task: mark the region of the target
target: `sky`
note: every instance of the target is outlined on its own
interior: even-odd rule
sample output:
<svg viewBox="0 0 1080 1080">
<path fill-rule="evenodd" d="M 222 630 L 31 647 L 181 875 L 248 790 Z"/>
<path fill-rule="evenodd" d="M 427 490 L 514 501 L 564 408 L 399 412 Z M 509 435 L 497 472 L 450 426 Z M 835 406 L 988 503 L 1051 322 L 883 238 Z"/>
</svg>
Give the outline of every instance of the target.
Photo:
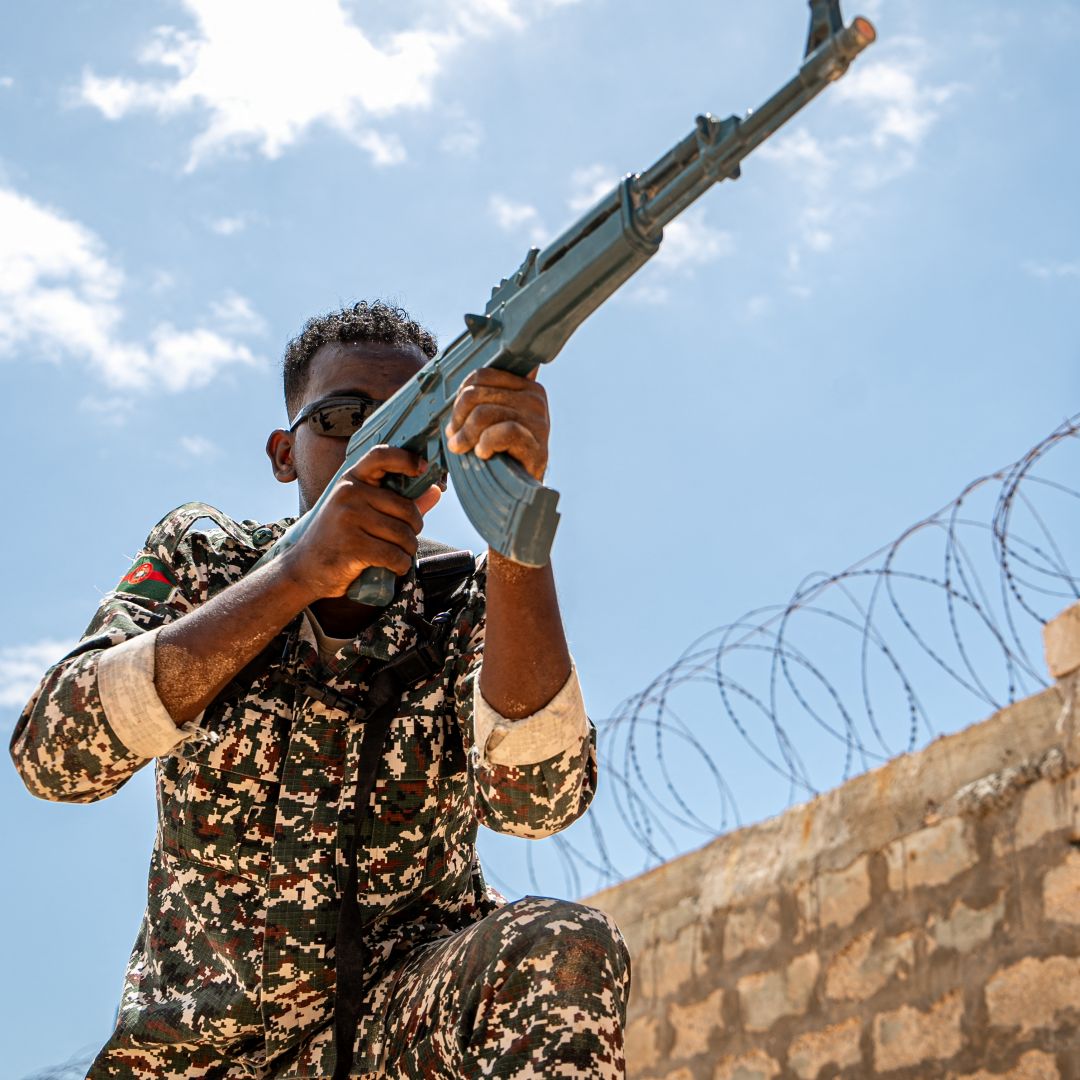
<svg viewBox="0 0 1080 1080">
<path fill-rule="evenodd" d="M 282 418 L 279 355 L 308 316 L 366 296 L 397 300 L 448 342 L 531 245 L 550 239 L 626 173 L 643 169 L 691 130 L 697 112 L 726 116 L 758 105 L 797 71 L 807 28 L 802 0 L 754 4 L 627 0 L 260 0 L 39 1 L 0 12 L 0 368 L 8 446 L 0 651 L 0 713 L 10 727 L 45 667 L 70 647 L 158 518 L 175 505 L 198 498 L 239 517 L 273 520 L 294 511 L 295 492 L 273 482 L 262 446 Z M 658 256 L 579 331 L 543 376 L 554 417 L 549 485 L 561 491 L 562 522 L 553 553 L 568 634 L 592 715 L 602 721 L 710 629 L 785 598 L 810 572 L 847 567 L 953 497 L 968 480 L 1014 460 L 1080 406 L 1080 160 L 1075 60 L 1080 34 L 1077 0 L 863 0 L 881 38 L 844 78 L 670 228 Z M 9 768 L 0 777 L 7 942 L 2 1076 L 20 1077 L 104 1041 L 142 909 L 154 811 L 149 772 L 94 807 L 37 803 Z M 451 498 L 429 516 L 429 534 L 474 549 L 479 541 Z M 749 763 L 742 779 L 760 794 L 749 819 L 782 809 L 788 792 Z M 520 849 L 483 848 L 499 879 L 525 892 Z M 941 710 L 937 730 L 973 720 Z"/>
</svg>

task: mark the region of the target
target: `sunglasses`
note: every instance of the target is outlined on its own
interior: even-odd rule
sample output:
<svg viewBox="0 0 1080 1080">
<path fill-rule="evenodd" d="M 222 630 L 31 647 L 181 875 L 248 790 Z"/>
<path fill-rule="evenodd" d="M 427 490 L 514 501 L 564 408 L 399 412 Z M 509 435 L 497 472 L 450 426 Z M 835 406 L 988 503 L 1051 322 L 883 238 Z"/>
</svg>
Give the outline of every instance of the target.
<svg viewBox="0 0 1080 1080">
<path fill-rule="evenodd" d="M 346 438 L 351 437 L 383 402 L 375 400 L 365 395 L 355 394 L 329 397 L 312 402 L 302 408 L 288 429 L 292 433 L 305 421 L 316 433 L 332 437 Z"/>
</svg>

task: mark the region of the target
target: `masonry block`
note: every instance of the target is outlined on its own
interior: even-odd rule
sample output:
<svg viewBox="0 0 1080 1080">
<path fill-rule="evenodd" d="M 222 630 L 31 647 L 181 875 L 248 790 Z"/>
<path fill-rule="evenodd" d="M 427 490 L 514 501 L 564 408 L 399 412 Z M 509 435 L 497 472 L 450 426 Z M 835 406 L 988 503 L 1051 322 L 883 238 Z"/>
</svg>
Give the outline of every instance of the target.
<svg viewBox="0 0 1080 1080">
<path fill-rule="evenodd" d="M 1002 710 L 984 724 L 942 739 L 788 813 L 730 834 L 601 895 L 599 906 L 616 916 L 632 949 L 635 975 L 626 1043 L 630 1080 L 870 1080 L 878 1076 L 908 1080 L 1080 1080 L 1074 1051 L 1080 1014 L 1080 959 L 1066 954 L 1080 952 L 1080 846 L 1069 848 L 1080 830 L 1080 667 L 1068 683 Z M 1077 710 L 1062 723 L 1062 693 L 1076 689 Z M 874 890 L 888 890 L 875 906 Z"/>
<path fill-rule="evenodd" d="M 958 989 L 946 995 L 925 1012 L 906 1005 L 896 1010 L 878 1015 L 874 1020 L 875 1067 L 880 1071 L 916 1066 L 925 1062 L 947 1060 L 960 1051 L 964 1042 L 961 1027 L 964 1010 L 962 994 Z"/>
<path fill-rule="evenodd" d="M 1044 626 L 1043 633 L 1044 649 L 1048 669 L 1055 679 L 1061 679 L 1080 669 L 1080 603 L 1067 609 Z"/>
<path fill-rule="evenodd" d="M 988 906 L 976 910 L 959 901 L 954 905 L 946 918 L 940 919 L 932 916 L 928 922 L 929 948 L 931 952 L 939 948 L 950 948 L 962 953 L 967 953 L 989 941 L 995 928 L 1002 919 L 1005 911 L 1005 899 L 1002 893 Z"/>
<path fill-rule="evenodd" d="M 639 1075 L 642 1071 L 652 1069 L 660 1060 L 657 1035 L 658 1022 L 655 1017 L 638 1017 L 627 1024 L 624 1034 L 624 1050 L 626 1059 L 635 1074 Z"/>
<path fill-rule="evenodd" d="M 984 1070 L 959 1076 L 955 1080 L 1060 1080 L 1061 1075 L 1053 1055 L 1039 1050 L 1033 1050 L 1024 1054 L 1014 1067 L 1002 1073 Z"/>
<path fill-rule="evenodd" d="M 684 928 L 698 924 L 702 918 L 694 881 L 688 879 L 685 884 L 686 894 L 679 902 L 671 905 L 656 913 L 655 918 L 656 930 L 660 938 L 669 940 L 677 937 Z"/>
<path fill-rule="evenodd" d="M 951 817 L 939 823 L 912 833 L 893 842 L 885 848 L 889 888 L 895 891 L 945 884 L 976 863 L 977 855 L 970 837 L 965 819 L 961 817 Z"/>
<path fill-rule="evenodd" d="M 693 975 L 698 961 L 698 953 L 701 931 L 700 927 L 692 925 L 684 928 L 673 941 L 661 941 L 656 943 L 652 950 L 652 988 L 657 998 L 664 999 L 676 994 Z"/>
<path fill-rule="evenodd" d="M 723 938 L 723 959 L 730 962 L 747 952 L 771 948 L 780 940 L 779 903 L 777 897 L 771 897 L 763 907 L 732 911 L 727 918 Z"/>
<path fill-rule="evenodd" d="M 1028 957 L 999 972 L 988 981 L 985 991 L 989 1020 L 992 1027 L 1019 1028 L 1022 1036 L 1033 1030 L 1051 1027 L 1059 1013 L 1069 1009 L 1080 1010 L 1080 958 L 1058 956 L 1045 959 Z"/>
<path fill-rule="evenodd" d="M 713 1075 L 713 1080 L 772 1080 L 780 1074 L 780 1067 L 776 1061 L 763 1051 L 754 1051 L 735 1057 L 726 1057 L 718 1063 Z"/>
<path fill-rule="evenodd" d="M 833 1065 L 839 1069 L 862 1063 L 860 1040 L 862 1024 L 858 1018 L 853 1018 L 818 1031 L 803 1034 L 792 1042 L 788 1051 L 788 1064 L 801 1080 L 814 1080 L 825 1065 Z"/>
<path fill-rule="evenodd" d="M 703 1000 L 683 1005 L 674 1002 L 669 1008 L 668 1017 L 676 1035 L 672 1055 L 676 1059 L 686 1059 L 708 1051 L 710 1034 L 722 1026 L 723 989 L 716 989 Z"/>
<path fill-rule="evenodd" d="M 838 871 L 827 871 L 816 875 L 797 889 L 796 896 L 800 919 L 800 937 L 818 928 L 847 927 L 866 909 L 870 901 L 870 885 L 868 857 L 863 855 L 846 868 Z"/>
<path fill-rule="evenodd" d="M 806 1011 L 820 967 L 820 962 L 816 953 L 804 953 L 784 969 L 746 976 L 738 982 L 738 989 L 744 1024 L 747 1029 L 755 1031 L 767 1031 L 781 1016 L 802 1015 Z"/>
<path fill-rule="evenodd" d="M 857 938 L 838 954 L 829 965 L 826 975 L 825 988 L 826 996 L 834 1000 L 854 1000 L 863 1001 L 871 997 L 881 989 L 895 976 L 906 978 L 913 968 L 915 961 L 915 934 L 908 933 L 892 938 L 879 938 L 875 930 Z"/>
<path fill-rule="evenodd" d="M 1063 864 L 1051 870 L 1044 878 L 1043 891 L 1044 915 L 1049 920 L 1065 923 L 1080 924 L 1080 851 L 1072 850 Z"/>
<path fill-rule="evenodd" d="M 1068 796 L 1068 783 L 1047 779 L 1032 784 L 1024 794 L 1014 833 L 1013 841 L 1017 850 L 1032 846 L 1049 834 L 1069 828 L 1071 824 L 1071 809 Z"/>
</svg>

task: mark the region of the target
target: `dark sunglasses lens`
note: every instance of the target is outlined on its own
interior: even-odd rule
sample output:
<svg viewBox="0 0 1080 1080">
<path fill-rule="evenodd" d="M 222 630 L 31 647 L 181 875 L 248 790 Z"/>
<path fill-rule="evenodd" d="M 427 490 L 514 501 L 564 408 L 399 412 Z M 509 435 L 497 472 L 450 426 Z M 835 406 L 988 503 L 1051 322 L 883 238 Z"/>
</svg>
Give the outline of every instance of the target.
<svg viewBox="0 0 1080 1080">
<path fill-rule="evenodd" d="M 315 411 L 308 417 L 308 421 L 316 432 L 329 436 L 348 437 L 352 435 L 362 426 L 370 411 L 367 407 L 359 403 L 327 405 Z"/>
</svg>

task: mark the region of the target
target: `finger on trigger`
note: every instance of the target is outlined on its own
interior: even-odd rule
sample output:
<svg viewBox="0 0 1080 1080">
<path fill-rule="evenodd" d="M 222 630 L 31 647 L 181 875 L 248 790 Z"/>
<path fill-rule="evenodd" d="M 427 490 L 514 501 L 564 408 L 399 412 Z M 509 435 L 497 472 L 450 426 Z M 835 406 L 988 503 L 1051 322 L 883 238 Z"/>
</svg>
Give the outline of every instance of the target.
<svg viewBox="0 0 1080 1080">
<path fill-rule="evenodd" d="M 380 487 L 369 496 L 369 504 L 373 510 L 386 516 L 395 518 L 403 522 L 415 532 L 419 532 L 422 526 L 422 517 L 416 507 L 415 501 L 389 489 Z"/>
<path fill-rule="evenodd" d="M 420 476 L 427 470 L 428 464 L 417 454 L 402 448 L 383 445 L 371 448 L 347 474 L 362 482 L 376 485 L 387 476 L 394 474 L 412 476 Z"/>
<path fill-rule="evenodd" d="M 369 537 L 392 544 L 403 551 L 410 559 L 415 555 L 418 545 L 416 529 L 410 525 L 392 516 L 374 514 L 365 522 L 364 530 Z"/>
<path fill-rule="evenodd" d="M 407 574 L 413 563 L 413 558 L 397 544 L 371 537 L 369 542 L 370 548 L 371 565 L 385 567 L 397 576 Z"/>
</svg>

